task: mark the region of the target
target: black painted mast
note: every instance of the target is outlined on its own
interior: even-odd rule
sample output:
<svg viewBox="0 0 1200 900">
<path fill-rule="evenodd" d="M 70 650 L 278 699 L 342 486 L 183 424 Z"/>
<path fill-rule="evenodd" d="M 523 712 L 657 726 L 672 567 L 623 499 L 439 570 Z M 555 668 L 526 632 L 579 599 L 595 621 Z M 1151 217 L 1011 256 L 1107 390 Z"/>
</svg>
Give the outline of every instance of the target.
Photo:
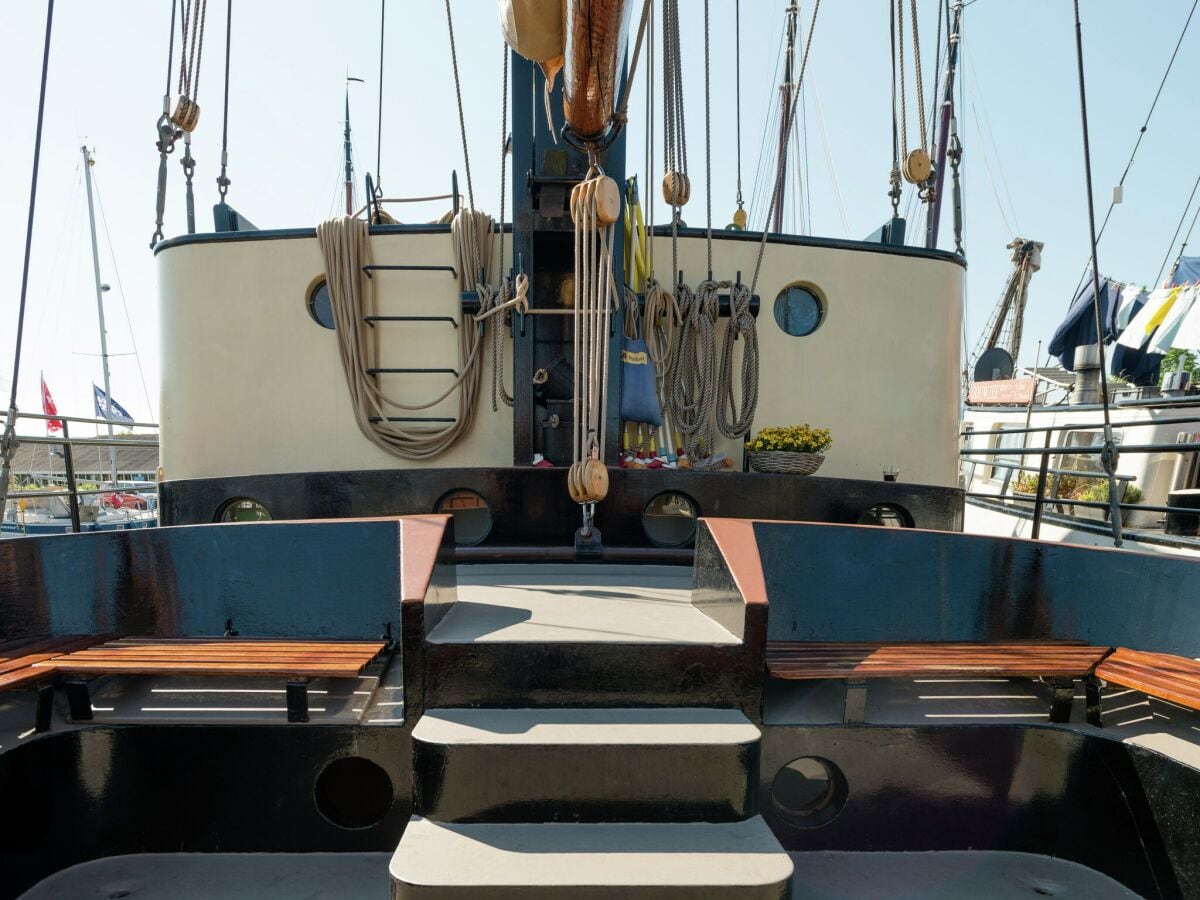
<svg viewBox="0 0 1200 900">
<path fill-rule="evenodd" d="M 787 10 L 787 40 L 784 79 L 780 87 L 780 102 L 781 108 L 777 155 L 777 166 L 775 188 L 772 201 L 773 219 L 771 230 L 777 233 L 782 232 L 783 209 L 783 193 L 785 189 L 789 130 L 791 115 L 795 44 L 798 7 L 796 0 L 792 0 Z"/>
</svg>

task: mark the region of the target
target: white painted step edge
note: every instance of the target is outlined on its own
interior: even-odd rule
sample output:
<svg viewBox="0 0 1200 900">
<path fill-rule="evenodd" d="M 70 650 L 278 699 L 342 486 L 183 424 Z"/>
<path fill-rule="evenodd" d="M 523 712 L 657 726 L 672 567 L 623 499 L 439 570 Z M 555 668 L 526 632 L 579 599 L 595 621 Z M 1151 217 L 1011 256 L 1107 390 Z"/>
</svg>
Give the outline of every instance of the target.
<svg viewBox="0 0 1200 900">
<path fill-rule="evenodd" d="M 704 745 L 726 746 L 753 743 L 759 740 L 760 732 L 740 710 L 699 708 L 557 708 L 549 709 L 427 709 L 414 728 L 412 739 L 434 744 L 461 745 Z"/>
<path fill-rule="evenodd" d="M 760 816 L 737 823 L 505 824 L 444 824 L 417 817 L 412 818 L 389 865 L 392 880 L 414 886 L 457 888 L 552 888 L 757 887 L 788 883 L 792 876 L 794 864 Z"/>
</svg>

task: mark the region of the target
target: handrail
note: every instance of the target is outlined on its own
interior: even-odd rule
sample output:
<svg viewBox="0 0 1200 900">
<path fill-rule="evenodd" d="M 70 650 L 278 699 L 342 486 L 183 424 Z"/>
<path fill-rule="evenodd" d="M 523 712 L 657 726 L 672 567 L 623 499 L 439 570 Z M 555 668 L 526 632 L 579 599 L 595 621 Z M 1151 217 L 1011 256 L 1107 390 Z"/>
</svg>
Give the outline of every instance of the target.
<svg viewBox="0 0 1200 900">
<path fill-rule="evenodd" d="M 39 421 L 54 421 L 60 423 L 62 436 L 25 436 L 14 434 L 14 446 L 23 443 L 61 447 L 67 488 L 62 490 L 34 491 L 9 491 L 9 483 L 0 483 L 0 521 L 3 521 L 8 498 L 31 499 L 54 497 L 67 497 L 72 533 L 82 531 L 79 497 L 89 495 L 139 492 L 158 493 L 157 482 L 147 482 L 134 488 L 124 488 L 117 484 L 107 488 L 79 489 L 74 464 L 73 451 L 75 447 L 95 447 L 159 448 L 158 436 L 117 437 L 71 438 L 69 434 L 70 423 L 83 424 L 108 425 L 115 424 L 107 419 L 76 417 L 54 414 L 25 413 L 17 411 L 13 422 L 23 418 Z M 131 428 L 159 428 L 155 423 L 121 422 Z M 8 418 L 7 412 L 0 412 L 0 416 Z"/>
<path fill-rule="evenodd" d="M 138 427 L 159 429 L 159 425 L 155 423 L 144 423 L 93 418 L 75 417 L 56 414 L 42 414 L 23 412 L 18 412 L 16 418 L 24 418 L 47 421 L 51 420 L 71 423 L 105 425 L 111 424 L 134 428 Z M 7 413 L 0 409 L 0 418 L 7 418 Z"/>
<path fill-rule="evenodd" d="M 1103 472 L 1092 472 L 1080 470 L 1047 468 L 1047 474 L 1059 476 L 1084 477 L 1102 479 L 1107 479 L 1108 475 Z M 1030 472 L 1041 472 L 1040 467 L 1002 462 L 997 460 L 987 464 L 994 468 L 1003 468 L 1011 470 Z M 1120 474 L 1114 476 L 1117 480 L 1132 482 L 1137 480 L 1136 476 Z"/>
<path fill-rule="evenodd" d="M 1103 428 L 1103 423 L 1089 424 L 1073 424 L 1038 426 L 1019 428 L 1008 428 L 996 430 L 968 430 L 960 431 L 960 437 L 981 436 L 992 436 L 1006 434 L 1028 434 L 1058 431 L 1085 430 L 1099 430 Z M 1196 416 L 1177 417 L 1156 418 L 1145 422 L 1116 422 L 1113 426 L 1122 427 L 1140 427 L 1152 425 L 1165 425 L 1190 424 L 1197 425 L 1200 429 L 1200 417 Z"/>
<path fill-rule="evenodd" d="M 1074 447 L 1055 446 L 1043 448 L 1016 447 L 998 448 L 963 448 L 958 451 L 960 455 L 982 456 L 993 455 L 1094 455 L 1102 452 L 1103 448 L 1095 445 Z M 1200 452 L 1200 443 L 1128 445 L 1119 445 L 1119 453 L 1190 452 Z"/>
</svg>

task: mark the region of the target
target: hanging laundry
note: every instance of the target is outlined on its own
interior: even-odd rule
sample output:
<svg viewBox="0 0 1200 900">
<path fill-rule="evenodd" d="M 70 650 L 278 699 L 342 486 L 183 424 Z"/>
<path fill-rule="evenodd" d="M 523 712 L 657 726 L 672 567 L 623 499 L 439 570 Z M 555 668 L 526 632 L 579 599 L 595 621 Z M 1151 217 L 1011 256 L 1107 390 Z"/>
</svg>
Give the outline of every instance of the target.
<svg viewBox="0 0 1200 900">
<path fill-rule="evenodd" d="M 1100 279 L 1101 326 L 1103 333 L 1097 337 L 1093 299 L 1095 295 L 1093 280 L 1089 274 L 1076 298 L 1071 305 L 1066 316 L 1055 331 L 1048 347 L 1048 353 L 1059 358 L 1063 367 L 1069 371 L 1074 371 L 1075 348 L 1097 343 L 1098 338 L 1106 342 L 1111 341 L 1117 334 L 1115 321 L 1121 285 L 1106 279 Z"/>
<path fill-rule="evenodd" d="M 1165 354 L 1175 343 L 1176 337 L 1184 320 L 1191 310 L 1195 300 L 1195 292 L 1189 288 L 1184 289 L 1175 288 L 1176 297 L 1168 312 L 1164 316 L 1156 331 L 1152 335 L 1147 347 L 1148 352 Z"/>
<path fill-rule="evenodd" d="M 1115 329 L 1119 334 L 1128 326 L 1133 317 L 1145 304 L 1149 296 L 1144 287 L 1137 285 L 1126 285 L 1120 292 L 1115 318 Z"/>
<path fill-rule="evenodd" d="M 1200 287 L 1194 286 L 1182 289 L 1186 299 L 1187 310 L 1173 336 L 1171 346 L 1193 351 L 1200 350 Z M 1177 301 L 1177 305 L 1185 301 Z"/>
<path fill-rule="evenodd" d="M 1179 289 L 1158 289 L 1151 293 L 1146 303 L 1130 322 L 1118 338 L 1118 344 L 1135 349 L 1145 349 L 1157 328 L 1173 307 Z"/>
<path fill-rule="evenodd" d="M 1170 287 L 1192 284 L 1200 281 L 1200 257 L 1181 257 L 1176 267 L 1170 282 Z"/>
</svg>

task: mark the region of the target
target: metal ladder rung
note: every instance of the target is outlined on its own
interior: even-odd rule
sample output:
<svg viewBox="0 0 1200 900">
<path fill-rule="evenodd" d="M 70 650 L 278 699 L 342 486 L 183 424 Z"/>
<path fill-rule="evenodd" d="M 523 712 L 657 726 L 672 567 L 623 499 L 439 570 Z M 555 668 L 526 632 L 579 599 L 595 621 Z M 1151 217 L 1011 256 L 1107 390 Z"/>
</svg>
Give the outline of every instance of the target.
<svg viewBox="0 0 1200 900">
<path fill-rule="evenodd" d="M 415 322 L 448 322 L 453 327 L 457 329 L 458 325 L 457 321 L 451 316 L 394 316 L 373 315 L 364 317 L 363 321 L 374 328 L 374 322 L 400 322 L 404 321 Z"/>
<path fill-rule="evenodd" d="M 413 422 L 436 423 L 455 423 L 456 419 L 452 417 L 404 417 L 390 416 L 386 417 L 372 416 L 368 420 L 373 424 L 385 421 L 388 422 Z"/>
<path fill-rule="evenodd" d="M 446 265 L 406 264 L 400 265 L 370 264 L 362 266 L 362 270 L 368 278 L 373 278 L 373 271 L 446 271 L 456 278 L 458 277 L 456 269 L 452 266 Z"/>
<path fill-rule="evenodd" d="M 371 375 L 386 374 L 448 374 L 457 377 L 459 373 L 457 370 L 450 368 L 369 368 L 365 370 L 367 374 Z"/>
</svg>

